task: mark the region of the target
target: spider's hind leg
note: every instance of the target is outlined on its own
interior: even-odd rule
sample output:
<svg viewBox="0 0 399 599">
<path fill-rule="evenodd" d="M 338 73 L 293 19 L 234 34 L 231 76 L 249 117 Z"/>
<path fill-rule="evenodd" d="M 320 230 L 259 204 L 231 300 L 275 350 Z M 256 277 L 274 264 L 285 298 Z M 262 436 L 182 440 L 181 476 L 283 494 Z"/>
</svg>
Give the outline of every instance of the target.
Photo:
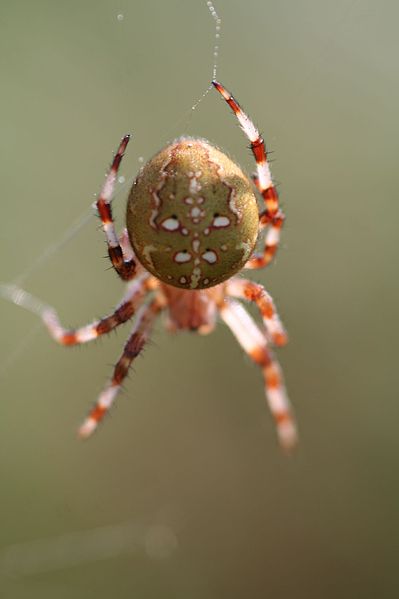
<svg viewBox="0 0 399 599">
<path fill-rule="evenodd" d="M 268 337 L 275 345 L 280 346 L 286 344 L 288 340 L 288 336 L 276 310 L 272 297 L 268 293 L 262 285 L 249 280 L 236 277 L 234 277 L 226 282 L 226 292 L 229 296 L 254 302 L 257 306 L 262 317 Z"/>
<path fill-rule="evenodd" d="M 261 368 L 264 380 L 266 397 L 269 407 L 274 418 L 281 446 L 287 450 L 291 450 L 297 443 L 297 431 L 289 400 L 285 389 L 280 366 L 267 346 L 266 339 L 242 305 L 233 299 L 225 302 L 220 308 L 221 317 L 232 331 L 240 345 L 253 361 Z"/>
</svg>

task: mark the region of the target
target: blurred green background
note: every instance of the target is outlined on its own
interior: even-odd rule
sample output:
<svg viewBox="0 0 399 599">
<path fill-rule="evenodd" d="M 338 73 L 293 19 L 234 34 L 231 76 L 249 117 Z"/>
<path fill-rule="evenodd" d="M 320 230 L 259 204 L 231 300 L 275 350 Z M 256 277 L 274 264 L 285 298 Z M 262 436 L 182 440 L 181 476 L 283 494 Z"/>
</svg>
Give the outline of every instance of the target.
<svg viewBox="0 0 399 599">
<path fill-rule="evenodd" d="M 54 344 L 33 316 L 6 302 L 1 302 L 0 503 L 0 589 L 4 599 L 138 597 L 147 599 L 390 598 L 399 597 L 397 313 L 398 303 L 398 124 L 399 86 L 397 70 L 399 4 L 395 1 L 216 1 L 223 22 L 218 77 L 232 91 L 260 127 L 275 160 L 272 166 L 287 216 L 282 247 L 273 267 L 251 275 L 271 291 L 290 334 L 290 344 L 278 352 L 300 426 L 300 446 L 292 458 L 281 454 L 263 395 L 261 376 L 222 325 L 209 337 L 186 334 L 170 337 L 160 323 L 109 419 L 90 443 L 77 442 L 74 431 L 108 377 L 130 328 L 89 346 L 67 350 Z M 61 250 L 49 250 L 90 205 L 121 135 L 130 130 L 134 136 L 121 170 L 127 179 L 166 142 L 182 134 L 203 136 L 225 149 L 250 172 L 254 168 L 247 142 L 227 107 L 212 90 L 193 112 L 190 108 L 206 89 L 212 73 L 214 24 L 204 1 L 17 1 L 0 5 L 2 217 L 1 222 L 1 281 L 12 281 L 22 274 L 24 287 L 58 308 L 64 323 L 77 326 L 106 313 L 118 300 L 124 288 L 106 264 L 104 241 L 95 217 Z M 122 227 L 126 190 L 121 190 L 114 206 Z M 48 259 L 32 272 L 34 261 L 47 250 Z"/>
</svg>

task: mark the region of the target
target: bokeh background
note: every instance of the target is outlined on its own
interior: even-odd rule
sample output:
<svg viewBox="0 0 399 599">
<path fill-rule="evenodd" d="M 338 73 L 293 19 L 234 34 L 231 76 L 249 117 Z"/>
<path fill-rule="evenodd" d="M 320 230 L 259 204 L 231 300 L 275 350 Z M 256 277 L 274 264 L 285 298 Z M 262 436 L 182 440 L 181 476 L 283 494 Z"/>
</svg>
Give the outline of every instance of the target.
<svg viewBox="0 0 399 599">
<path fill-rule="evenodd" d="M 281 453 L 263 396 L 261 377 L 222 325 L 211 337 L 182 334 L 171 338 L 159 323 L 147 350 L 136 363 L 124 394 L 98 434 L 88 443 L 77 442 L 74 431 L 106 381 L 130 327 L 94 344 L 70 350 L 54 345 L 33 315 L 1 301 L 0 503 L 0 585 L 4 599 L 129 597 L 175 599 L 393 598 L 399 596 L 398 431 L 398 138 L 399 88 L 397 66 L 399 5 L 393 1 L 351 0 L 243 1 L 217 0 L 216 7 L 223 20 L 218 76 L 256 120 L 273 152 L 273 171 L 287 216 L 282 247 L 273 267 L 251 275 L 272 292 L 290 334 L 290 344 L 278 352 L 300 426 L 300 446 L 291 458 Z M 215 27 L 204 0 L 139 2 L 134 0 L 17 1 L 0 5 L 1 119 L 1 281 L 15 281 L 57 308 L 66 325 L 82 324 L 111 310 L 124 288 L 105 263 L 104 239 L 93 217 L 64 245 L 70 227 L 86 216 L 120 136 L 129 130 L 134 135 L 121 171 L 127 180 L 166 142 L 182 134 L 203 136 L 225 149 L 250 172 L 254 166 L 241 130 L 219 96 L 212 91 L 191 111 L 210 83 Z M 120 189 L 114 204 L 119 226 L 122 222 L 127 188 Z"/>
</svg>

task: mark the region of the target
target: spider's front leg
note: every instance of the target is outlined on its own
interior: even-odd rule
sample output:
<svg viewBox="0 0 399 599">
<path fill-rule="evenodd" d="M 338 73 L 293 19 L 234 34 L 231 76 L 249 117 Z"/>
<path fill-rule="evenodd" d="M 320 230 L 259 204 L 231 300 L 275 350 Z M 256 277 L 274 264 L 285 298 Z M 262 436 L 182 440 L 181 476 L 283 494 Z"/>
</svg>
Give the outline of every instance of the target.
<svg viewBox="0 0 399 599">
<path fill-rule="evenodd" d="M 290 404 L 285 388 L 280 367 L 276 359 L 268 348 L 266 339 L 242 305 L 234 300 L 228 300 L 219 307 L 222 318 L 231 330 L 241 346 L 249 356 L 262 370 L 265 386 L 265 392 L 269 407 L 276 423 L 277 433 L 282 447 L 287 450 L 291 450 L 296 445 L 297 439 L 297 431 Z"/>
<path fill-rule="evenodd" d="M 143 348 L 148 339 L 153 324 L 155 319 L 159 313 L 164 307 L 164 303 L 159 295 L 148 305 L 142 306 L 138 314 L 130 336 L 124 348 L 123 352 L 114 369 L 113 375 L 111 380 L 99 396 L 95 405 L 78 431 L 81 438 L 87 438 L 92 434 L 111 407 L 121 388 L 123 382 L 127 375 L 132 361 L 136 358 Z"/>
<path fill-rule="evenodd" d="M 116 233 L 113 221 L 111 205 L 111 201 L 120 164 L 124 154 L 125 150 L 130 139 L 130 135 L 125 135 L 121 141 L 115 155 L 96 203 L 96 205 L 106 237 L 108 248 L 108 253 L 113 266 L 122 280 L 129 280 L 133 278 L 136 272 L 136 263 L 133 257 L 126 257 L 120 244 Z"/>
<path fill-rule="evenodd" d="M 262 254 L 254 254 L 244 267 L 252 269 L 265 267 L 271 262 L 276 253 L 280 239 L 280 231 L 283 225 L 285 217 L 279 206 L 277 189 L 273 184 L 264 141 L 258 130 L 248 116 L 242 109 L 239 104 L 223 85 L 216 81 L 211 82 L 230 107 L 236 116 L 242 129 L 250 142 L 251 149 L 255 159 L 257 168 L 257 173 L 254 178 L 256 186 L 262 196 L 265 206 L 265 210 L 261 212 L 259 219 L 259 225 L 260 229 L 268 227 L 266 235 L 264 248 Z"/>
</svg>

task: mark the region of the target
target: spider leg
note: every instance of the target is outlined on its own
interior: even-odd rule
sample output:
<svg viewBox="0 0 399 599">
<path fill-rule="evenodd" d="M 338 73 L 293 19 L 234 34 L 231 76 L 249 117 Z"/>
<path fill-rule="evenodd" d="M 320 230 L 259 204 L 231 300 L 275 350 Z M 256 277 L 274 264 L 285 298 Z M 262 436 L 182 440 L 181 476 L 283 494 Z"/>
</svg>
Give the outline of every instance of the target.
<svg viewBox="0 0 399 599">
<path fill-rule="evenodd" d="M 297 441 L 297 432 L 289 401 L 284 385 L 280 366 L 267 346 L 267 342 L 265 337 L 241 304 L 231 299 L 219 307 L 222 318 L 235 336 L 240 345 L 253 361 L 261 367 L 264 379 L 266 397 L 272 414 L 274 418 L 280 443 L 284 449 L 289 450 L 293 448 Z"/>
<path fill-rule="evenodd" d="M 130 135 L 125 135 L 121 141 L 113 160 L 98 198 L 96 202 L 96 206 L 101 220 L 108 247 L 108 253 L 112 264 L 121 279 L 125 280 L 129 280 L 133 278 L 136 272 L 136 262 L 133 258 L 125 259 L 124 253 L 117 236 L 113 221 L 111 205 L 111 201 L 117 175 L 121 161 L 130 138 Z"/>
<path fill-rule="evenodd" d="M 145 305 L 140 308 L 130 336 L 124 348 L 123 352 L 114 369 L 113 375 L 110 381 L 99 396 L 95 405 L 82 425 L 79 429 L 79 437 L 86 438 L 92 434 L 111 407 L 119 391 L 124 380 L 128 373 L 129 368 L 132 362 L 138 355 L 143 348 L 149 336 L 153 322 L 164 306 L 163 302 L 159 298 L 155 298 L 149 305 Z"/>
<path fill-rule="evenodd" d="M 260 215 L 260 230 L 267 226 L 270 227 L 266 235 L 264 249 L 262 254 L 254 254 L 246 264 L 244 268 L 261 268 L 267 266 L 272 260 L 277 250 L 280 239 L 280 231 L 283 225 L 285 217 L 279 206 L 277 189 L 273 184 L 264 141 L 258 130 L 250 119 L 244 112 L 238 103 L 222 84 L 214 80 L 212 83 L 228 104 L 236 116 L 243 131 L 250 141 L 250 146 L 256 162 L 257 172 L 254 178 L 255 184 L 263 199 L 265 205 L 265 209 Z"/>
<path fill-rule="evenodd" d="M 262 285 L 246 279 L 232 278 L 226 282 L 226 292 L 228 296 L 248 300 L 256 304 L 262 317 L 268 335 L 274 344 L 280 346 L 284 345 L 288 340 L 288 336 L 276 310 L 272 297 L 268 293 Z"/>
<path fill-rule="evenodd" d="M 134 252 L 129 239 L 127 228 L 124 228 L 121 233 L 119 237 L 119 243 L 121 247 L 125 261 L 134 260 L 135 257 Z M 145 270 L 138 261 L 137 264 L 137 270 Z"/>
<path fill-rule="evenodd" d="M 64 328 L 61 324 L 56 310 L 51 306 L 45 304 L 40 300 L 24 290 L 13 285 L 0 285 L 0 295 L 38 315 L 46 326 L 51 337 L 62 345 L 68 346 L 86 343 L 108 333 L 131 318 L 145 297 L 154 287 L 154 277 L 149 277 L 145 274 L 131 282 L 122 300 L 113 313 L 101 319 L 79 328 L 73 329 Z"/>
</svg>

